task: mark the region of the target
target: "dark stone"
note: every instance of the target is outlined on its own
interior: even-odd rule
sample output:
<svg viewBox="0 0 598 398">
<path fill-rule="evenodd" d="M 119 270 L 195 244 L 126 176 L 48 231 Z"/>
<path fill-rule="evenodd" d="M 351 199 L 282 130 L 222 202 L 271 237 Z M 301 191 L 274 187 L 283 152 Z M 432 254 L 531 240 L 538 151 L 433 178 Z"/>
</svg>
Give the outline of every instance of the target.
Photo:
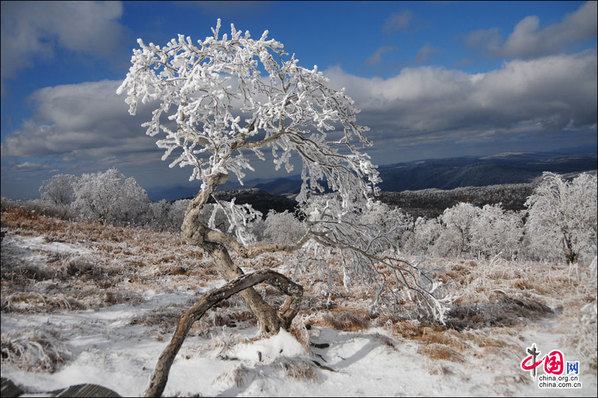
<svg viewBox="0 0 598 398">
<path fill-rule="evenodd" d="M 78 385 L 74 385 L 62 390 L 57 390 L 50 393 L 55 397 L 105 397 L 109 398 L 114 397 L 122 397 L 112 390 L 99 385 L 91 384 L 80 384 Z"/>
<path fill-rule="evenodd" d="M 11 398 L 16 397 L 18 397 L 24 393 L 24 391 L 13 383 L 10 379 L 5 378 L 1 378 L 1 386 L 0 393 L 1 397 Z"/>
</svg>

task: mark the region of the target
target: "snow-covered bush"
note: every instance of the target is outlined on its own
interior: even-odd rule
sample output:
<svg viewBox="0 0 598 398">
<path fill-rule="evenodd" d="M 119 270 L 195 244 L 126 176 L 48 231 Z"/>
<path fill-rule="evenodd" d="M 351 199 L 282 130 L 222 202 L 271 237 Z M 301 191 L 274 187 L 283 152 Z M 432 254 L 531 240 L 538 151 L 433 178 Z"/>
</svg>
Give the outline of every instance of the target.
<svg viewBox="0 0 598 398">
<path fill-rule="evenodd" d="M 422 217 L 418 217 L 414 224 L 413 232 L 406 242 L 404 248 L 408 253 L 412 254 L 427 255 L 425 254 L 435 255 L 436 246 L 435 246 L 442 230 L 442 226 L 437 218 L 427 219 Z"/>
<path fill-rule="evenodd" d="M 404 233 L 412 231 L 413 225 L 413 219 L 399 208 L 389 206 L 379 201 L 375 201 L 369 209 L 367 209 L 361 217 L 360 222 L 367 225 L 375 226 L 380 229 L 381 233 L 388 241 L 388 247 L 394 249 L 403 248 L 404 243 L 409 237 Z"/>
<path fill-rule="evenodd" d="M 579 261 L 588 262 L 596 255 L 597 235 L 597 179 L 595 174 L 583 173 L 571 181 L 567 181 L 562 177 L 553 173 L 544 173 L 542 181 L 525 203 L 527 210 L 527 220 L 525 228 L 529 256 L 536 259 L 563 261 L 570 263 L 575 263 Z"/>
<path fill-rule="evenodd" d="M 56 205 L 68 205 L 74 200 L 74 186 L 78 179 L 76 176 L 68 174 L 58 174 L 51 177 L 50 179 L 43 181 L 39 189 L 41 195 L 41 199 Z"/>
<path fill-rule="evenodd" d="M 498 205 L 485 205 L 482 209 L 477 212 L 477 216 L 473 220 L 473 224 L 470 231 L 471 249 L 472 254 L 488 259 L 497 255 L 509 260 L 514 260 L 518 255 L 521 248 L 521 242 L 523 235 L 523 224 L 520 216 L 517 212 L 505 211 Z"/>
<path fill-rule="evenodd" d="M 306 227 L 304 223 L 299 220 L 292 214 L 287 211 L 281 213 L 271 210 L 268 214 L 265 220 L 265 228 L 263 233 L 265 241 L 272 243 L 287 244 L 296 244 L 306 233 Z"/>
<path fill-rule="evenodd" d="M 472 231 L 474 220 L 480 215 L 480 209 L 468 203 L 460 203 L 447 209 L 438 217 L 443 227 L 435 244 L 436 249 L 439 254 L 445 256 L 451 255 L 459 257 L 465 253 L 470 253 L 471 249 Z"/>
<path fill-rule="evenodd" d="M 134 178 L 127 178 L 116 169 L 112 168 L 104 172 L 85 174 L 74 184 L 74 192 L 75 200 L 70 204 L 79 214 L 82 218 L 97 219 L 103 222 L 111 222 L 134 223 L 139 221 L 148 208 L 149 201 L 146 191 L 138 185 Z"/>
</svg>

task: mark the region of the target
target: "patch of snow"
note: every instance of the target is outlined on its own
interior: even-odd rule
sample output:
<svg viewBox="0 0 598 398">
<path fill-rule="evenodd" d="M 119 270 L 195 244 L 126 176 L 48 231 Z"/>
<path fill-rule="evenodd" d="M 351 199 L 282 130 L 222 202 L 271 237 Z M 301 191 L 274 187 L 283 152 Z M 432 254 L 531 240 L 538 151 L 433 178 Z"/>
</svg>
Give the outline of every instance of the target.
<svg viewBox="0 0 598 398">
<path fill-rule="evenodd" d="M 42 236 L 35 237 L 15 235 L 8 235 L 4 237 L 2 244 L 13 245 L 19 248 L 31 251 L 38 251 L 56 254 L 74 254 L 79 255 L 91 253 L 91 250 L 80 245 L 76 245 L 60 242 L 49 242 Z"/>
<path fill-rule="evenodd" d="M 303 346 L 288 332 L 281 329 L 278 334 L 269 338 L 246 344 L 241 344 L 237 346 L 232 350 L 231 355 L 242 360 L 270 363 L 280 357 L 292 357 L 307 356 L 308 354 Z"/>
</svg>

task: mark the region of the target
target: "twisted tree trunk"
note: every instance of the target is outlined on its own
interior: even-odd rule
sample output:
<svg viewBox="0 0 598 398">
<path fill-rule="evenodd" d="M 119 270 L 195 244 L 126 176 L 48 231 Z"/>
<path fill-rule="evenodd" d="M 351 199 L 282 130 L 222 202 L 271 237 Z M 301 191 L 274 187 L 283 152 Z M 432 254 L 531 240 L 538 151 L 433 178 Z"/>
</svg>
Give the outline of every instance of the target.
<svg viewBox="0 0 598 398">
<path fill-rule="evenodd" d="M 183 314 L 179 321 L 175 332 L 170 342 L 159 358 L 148 388 L 145 393 L 145 397 L 159 397 L 163 392 L 167 382 L 171 366 L 193 323 L 198 320 L 213 306 L 239 292 L 242 294 L 256 284 L 265 282 L 273 286 L 288 296 L 288 306 L 287 311 L 296 314 L 299 308 L 303 292 L 303 288 L 283 275 L 271 270 L 262 270 L 251 274 L 242 275 L 218 289 L 213 290 L 202 297 L 196 304 Z"/>
<path fill-rule="evenodd" d="M 216 270 L 223 279 L 230 281 L 242 275 L 243 271 L 233 263 L 227 248 L 222 242 L 222 234 L 209 228 L 202 223 L 199 218 L 201 210 L 217 186 L 223 184 L 226 180 L 226 175 L 220 174 L 209 178 L 199 193 L 189 204 L 182 226 L 182 235 L 187 243 L 201 247 L 212 257 Z M 287 312 L 288 301 L 282 309 L 284 313 L 280 314 L 263 300 L 263 299 L 252 287 L 240 293 L 244 302 L 253 314 L 257 317 L 261 332 L 266 335 L 276 334 L 281 327 L 288 328 L 295 314 Z M 240 246 L 237 241 L 233 242 Z"/>
</svg>

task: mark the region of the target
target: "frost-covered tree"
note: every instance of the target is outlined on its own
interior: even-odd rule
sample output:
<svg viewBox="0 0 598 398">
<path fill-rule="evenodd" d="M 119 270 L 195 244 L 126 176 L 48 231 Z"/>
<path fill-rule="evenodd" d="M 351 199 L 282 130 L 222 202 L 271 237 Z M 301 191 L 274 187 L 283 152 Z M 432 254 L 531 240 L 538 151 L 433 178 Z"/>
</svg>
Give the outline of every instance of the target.
<svg viewBox="0 0 598 398">
<path fill-rule="evenodd" d="M 56 205 L 68 205 L 73 201 L 74 195 L 74 185 L 78 179 L 76 176 L 68 174 L 58 174 L 51 177 L 50 179 L 43 181 L 39 189 L 41 195 L 41 199 Z"/>
<path fill-rule="evenodd" d="M 423 217 L 418 217 L 414 223 L 413 232 L 405 245 L 405 249 L 411 254 L 426 254 L 435 255 L 435 245 L 439 237 L 442 230 L 442 227 L 437 218 L 427 219 Z"/>
<path fill-rule="evenodd" d="M 517 212 L 505 211 L 498 205 L 485 205 L 478 213 L 476 218 L 473 219 L 473 224 L 470 231 L 471 235 L 471 253 L 482 257 L 489 258 L 498 255 L 509 260 L 514 260 L 518 255 L 521 248 L 521 242 L 523 235 L 523 224 L 520 216 Z"/>
<path fill-rule="evenodd" d="M 361 216 L 360 223 L 374 226 L 382 231 L 382 235 L 389 239 L 388 244 L 398 251 L 406 238 L 405 233 L 412 230 L 414 224 L 412 217 L 407 214 L 397 207 L 392 207 L 379 201 L 375 201 L 372 205 L 370 209 Z"/>
<path fill-rule="evenodd" d="M 144 225 L 149 226 L 155 229 L 161 230 L 170 229 L 170 221 L 168 215 L 171 207 L 171 203 L 163 199 L 157 202 L 150 202 L 147 207 L 146 211 L 143 217 L 142 222 Z"/>
<path fill-rule="evenodd" d="M 190 201 L 189 199 L 179 199 L 171 204 L 168 214 L 168 219 L 173 230 L 180 230 L 184 217 L 185 213 Z"/>
<path fill-rule="evenodd" d="M 287 244 L 292 244 L 299 241 L 306 234 L 306 228 L 305 224 L 292 214 L 285 210 L 286 211 L 280 213 L 273 210 L 271 210 L 268 214 L 265 220 L 264 239 L 270 243 Z"/>
<path fill-rule="evenodd" d="M 136 222 L 148 207 L 149 200 L 144 189 L 138 185 L 134 178 L 127 178 L 114 167 L 104 172 L 83 174 L 74 185 L 74 200 L 70 205 L 84 218 L 97 219 L 103 222 Z"/>
<path fill-rule="evenodd" d="M 231 25 L 230 35 L 220 33 L 220 19 L 211 36 L 196 42 L 182 35 L 161 46 L 137 40 L 140 48 L 134 49 L 129 72 L 116 93 L 125 94 L 130 113 L 134 115 L 141 103 L 153 108 L 153 118 L 142 125 L 150 137 L 158 136 L 157 145 L 165 150 L 163 159 L 174 156 L 170 166 L 191 166 L 190 180 L 201 181 L 200 193 L 189 203 L 182 227 L 182 235 L 188 243 L 200 246 L 210 255 L 219 274 L 229 281 L 244 274 L 231 260 L 230 251 L 248 259 L 273 251 L 293 251 L 308 246 L 332 246 L 353 253 L 353 270 L 375 270 L 378 262 L 386 260 L 371 251 L 375 246 L 369 243 L 378 236 L 365 233 L 367 228 L 357 223 L 359 216 L 371 206 L 379 175 L 368 155 L 359 151 L 370 144 L 365 135 L 369 129 L 356 123 L 357 107 L 344 91 L 331 89 L 321 71 L 298 66 L 298 59 L 285 52 L 281 43 L 268 37 L 268 30 L 257 39 Z M 231 225 L 226 233 L 202 221 L 201 213 L 215 189 L 233 175 L 242 183 L 246 170 L 252 170 L 249 154 L 265 161 L 267 150 L 276 168 L 292 172 L 297 163 L 301 164 L 302 187 L 297 199 L 306 212 L 306 234 L 292 244 L 278 243 L 255 245 L 249 222 L 258 216 L 250 206 L 220 202 L 220 209 L 224 210 Z M 279 312 L 270 307 L 255 290 L 249 288 L 240 293 L 247 306 L 257 316 L 262 332 L 270 334 L 289 326 L 297 311 L 296 298 L 289 298 Z M 358 233 L 366 239 L 356 247 L 350 235 Z M 314 204 L 325 191 L 336 192 L 322 203 Z M 401 270 L 406 264 L 386 262 L 389 266 Z M 409 286 L 415 292 L 422 293 L 417 287 Z"/>
<path fill-rule="evenodd" d="M 576 263 L 584 253 L 591 260 L 596 254 L 597 224 L 597 179 L 595 174 L 583 173 L 569 182 L 555 173 L 544 173 L 542 181 L 525 203 L 528 213 L 525 229 L 531 256 L 542 259 L 562 259 L 569 263 Z"/>
<path fill-rule="evenodd" d="M 472 228 L 475 220 L 480 213 L 480 209 L 468 203 L 461 202 L 454 206 L 445 210 L 438 218 L 444 227 L 437 240 L 436 245 L 443 255 L 450 255 L 461 256 L 464 252 L 469 252 L 471 248 Z"/>
</svg>

